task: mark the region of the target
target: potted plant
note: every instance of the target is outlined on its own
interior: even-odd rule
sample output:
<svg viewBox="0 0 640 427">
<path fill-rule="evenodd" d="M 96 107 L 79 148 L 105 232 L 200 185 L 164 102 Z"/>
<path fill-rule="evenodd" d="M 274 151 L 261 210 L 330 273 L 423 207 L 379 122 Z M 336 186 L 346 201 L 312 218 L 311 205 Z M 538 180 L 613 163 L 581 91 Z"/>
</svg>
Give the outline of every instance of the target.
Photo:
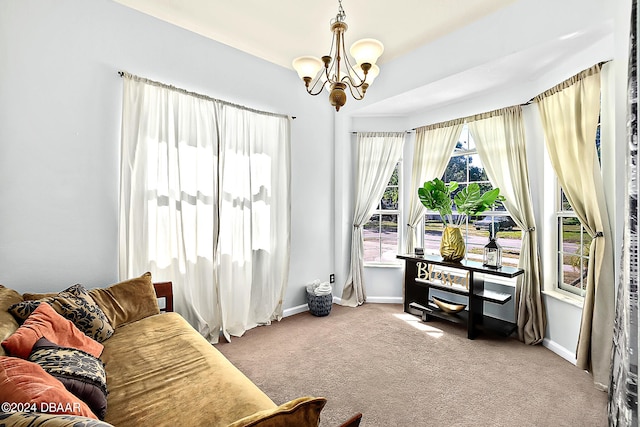
<svg viewBox="0 0 640 427">
<path fill-rule="evenodd" d="M 441 180 L 437 178 L 433 180 L 425 182 L 422 188 L 418 189 L 419 198 L 422 204 L 429 209 L 438 212 L 445 227 L 441 240 L 440 253 L 445 261 L 457 262 L 463 259 L 465 255 L 465 246 L 460 227 L 468 217 L 474 217 L 490 209 L 500 202 L 504 201 L 504 197 L 500 193 L 499 187 L 482 193 L 479 184 L 471 183 L 466 187 L 459 190 L 452 199 L 452 194 L 457 190 L 459 185 L 455 180 L 446 184 Z M 453 210 L 454 202 L 457 209 L 455 217 Z"/>
</svg>

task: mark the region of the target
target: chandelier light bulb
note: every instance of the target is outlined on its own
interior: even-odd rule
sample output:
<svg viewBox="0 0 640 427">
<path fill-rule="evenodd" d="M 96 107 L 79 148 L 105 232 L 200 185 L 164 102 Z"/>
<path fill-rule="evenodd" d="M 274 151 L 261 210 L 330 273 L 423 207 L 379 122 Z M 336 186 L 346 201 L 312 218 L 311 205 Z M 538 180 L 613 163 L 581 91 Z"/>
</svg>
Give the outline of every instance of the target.
<svg viewBox="0 0 640 427">
<path fill-rule="evenodd" d="M 323 62 L 318 58 L 311 56 L 303 56 L 295 59 L 292 63 L 293 66 L 302 80 L 305 80 L 305 77 L 312 79 L 315 78 L 318 73 L 323 66 Z"/>
<path fill-rule="evenodd" d="M 383 44 L 377 40 L 369 38 L 356 41 L 351 47 L 350 52 L 358 65 L 365 63 L 368 63 L 374 65 L 378 59 L 382 54 L 384 50 Z"/>
<path fill-rule="evenodd" d="M 378 66 L 374 64 L 368 71 L 366 77 L 366 81 L 370 86 L 379 74 L 380 70 Z M 364 71 L 359 66 L 351 70 L 351 74 L 352 78 L 356 78 L 360 80 L 360 81 L 364 81 L 365 77 Z"/>
</svg>

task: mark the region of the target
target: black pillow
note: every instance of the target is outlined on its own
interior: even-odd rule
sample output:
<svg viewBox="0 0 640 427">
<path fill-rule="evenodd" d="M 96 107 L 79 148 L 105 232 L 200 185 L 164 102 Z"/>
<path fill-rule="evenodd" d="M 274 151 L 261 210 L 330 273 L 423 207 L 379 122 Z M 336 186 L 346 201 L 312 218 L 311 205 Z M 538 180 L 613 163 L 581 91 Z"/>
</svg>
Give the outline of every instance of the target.
<svg viewBox="0 0 640 427">
<path fill-rule="evenodd" d="M 107 395 L 106 374 L 103 361 L 88 353 L 77 349 L 59 346 L 43 337 L 39 339 L 33 347 L 28 360 L 37 363 L 48 373 L 60 381 L 67 390 L 85 402 L 99 419 L 103 420 L 106 414 L 107 406 Z"/>
</svg>

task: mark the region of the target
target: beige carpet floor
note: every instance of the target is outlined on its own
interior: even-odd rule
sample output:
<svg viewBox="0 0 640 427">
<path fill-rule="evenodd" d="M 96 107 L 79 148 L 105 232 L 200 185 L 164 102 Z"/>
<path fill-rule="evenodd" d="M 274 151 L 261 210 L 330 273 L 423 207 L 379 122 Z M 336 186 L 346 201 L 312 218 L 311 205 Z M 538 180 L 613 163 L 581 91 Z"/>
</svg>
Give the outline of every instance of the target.
<svg viewBox="0 0 640 427">
<path fill-rule="evenodd" d="M 391 304 L 365 304 L 357 309 L 334 305 L 329 316 L 317 318 L 305 312 L 249 331 L 244 336 L 215 346 L 278 404 L 303 395 L 324 396 L 329 400 L 322 412 L 321 427 L 337 426 L 356 412 L 364 413 L 361 426 L 600 426 L 606 426 L 606 393 L 596 390 L 589 375 L 542 346 L 527 346 L 512 338 L 483 335 L 474 340 L 466 339 L 466 328 L 439 320 L 423 323 L 416 317 L 403 313 L 401 305 Z"/>
</svg>

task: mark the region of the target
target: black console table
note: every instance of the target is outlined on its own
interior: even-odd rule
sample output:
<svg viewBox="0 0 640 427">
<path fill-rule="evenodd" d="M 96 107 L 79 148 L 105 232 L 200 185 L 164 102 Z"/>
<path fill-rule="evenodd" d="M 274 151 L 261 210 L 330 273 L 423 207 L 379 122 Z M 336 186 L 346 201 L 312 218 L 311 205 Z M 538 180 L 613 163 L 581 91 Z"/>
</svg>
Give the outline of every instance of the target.
<svg viewBox="0 0 640 427">
<path fill-rule="evenodd" d="M 511 299 L 511 294 L 488 290 L 484 289 L 484 279 L 477 277 L 474 273 L 512 278 L 525 273 L 522 269 L 504 266 L 498 269 L 485 267 L 479 262 L 465 260 L 455 263 L 445 261 L 439 256 L 428 255 L 420 256 L 410 254 L 396 256 L 405 261 L 404 298 L 404 311 L 408 313 L 421 316 L 423 321 L 428 321 L 432 316 L 461 324 L 467 324 L 467 335 L 469 339 L 474 339 L 481 329 L 489 329 L 509 336 L 517 326 L 513 323 L 483 315 L 483 302 L 489 302 L 503 305 Z M 468 300 L 468 311 L 451 314 L 441 310 L 430 298 L 429 289 L 435 289 L 454 294 L 466 296 Z M 466 286 L 456 284 L 452 285 L 433 279 L 433 275 L 428 273 L 428 269 L 434 266 L 439 266 L 461 271 Z"/>
</svg>

